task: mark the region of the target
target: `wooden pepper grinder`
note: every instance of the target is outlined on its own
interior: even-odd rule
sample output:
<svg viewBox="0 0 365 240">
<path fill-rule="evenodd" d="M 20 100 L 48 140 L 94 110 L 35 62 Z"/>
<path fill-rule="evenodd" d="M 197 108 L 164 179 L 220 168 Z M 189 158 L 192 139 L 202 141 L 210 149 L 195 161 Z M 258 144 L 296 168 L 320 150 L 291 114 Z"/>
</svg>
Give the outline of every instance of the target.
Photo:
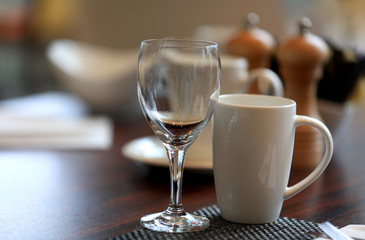
<svg viewBox="0 0 365 240">
<path fill-rule="evenodd" d="M 284 82 L 285 89 L 284 93 L 285 97 L 292 99 L 297 102 L 297 114 L 310 116 L 315 118 L 321 120 L 318 110 L 317 99 L 317 90 L 318 82 L 322 75 L 324 64 L 329 60 L 329 49 L 326 43 L 319 37 L 310 32 L 311 22 L 308 18 L 304 18 L 300 21 L 299 28 L 299 35 L 290 38 L 279 46 L 278 53 L 278 61 L 280 74 Z M 313 169 L 319 162 L 323 156 L 324 147 L 323 138 L 318 130 L 308 126 L 299 126 L 296 131 L 293 159 L 293 167 L 298 168 Z"/>
<path fill-rule="evenodd" d="M 226 48 L 227 52 L 230 54 L 246 58 L 249 64 L 248 70 L 260 68 L 269 68 L 271 64 L 271 60 L 275 50 L 276 43 L 273 37 L 266 31 L 262 29 L 257 26 L 260 20 L 258 15 L 254 13 L 250 13 L 247 18 L 244 28 L 238 31 L 228 42 Z M 254 82 L 251 86 L 249 93 L 259 93 L 258 84 Z"/>
</svg>

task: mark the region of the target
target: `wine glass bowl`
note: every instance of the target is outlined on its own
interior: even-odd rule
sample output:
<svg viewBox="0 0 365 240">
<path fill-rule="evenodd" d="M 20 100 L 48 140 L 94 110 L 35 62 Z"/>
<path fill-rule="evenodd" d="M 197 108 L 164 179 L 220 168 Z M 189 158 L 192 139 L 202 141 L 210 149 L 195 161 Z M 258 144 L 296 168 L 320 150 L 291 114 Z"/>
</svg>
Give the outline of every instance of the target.
<svg viewBox="0 0 365 240">
<path fill-rule="evenodd" d="M 185 212 L 182 206 L 181 199 L 182 176 L 186 150 L 199 135 L 213 114 L 214 108 L 219 95 L 221 73 L 219 51 L 216 43 L 204 41 L 188 40 L 144 40 L 141 45 L 138 61 L 138 97 L 143 112 L 149 124 L 156 135 L 166 148 L 169 159 L 171 188 L 170 203 L 168 209 L 161 213 L 151 214 L 141 218 L 141 226 L 157 231 L 170 232 L 183 232 L 201 230 L 209 226 L 209 220 L 203 217 L 193 215 Z"/>
</svg>

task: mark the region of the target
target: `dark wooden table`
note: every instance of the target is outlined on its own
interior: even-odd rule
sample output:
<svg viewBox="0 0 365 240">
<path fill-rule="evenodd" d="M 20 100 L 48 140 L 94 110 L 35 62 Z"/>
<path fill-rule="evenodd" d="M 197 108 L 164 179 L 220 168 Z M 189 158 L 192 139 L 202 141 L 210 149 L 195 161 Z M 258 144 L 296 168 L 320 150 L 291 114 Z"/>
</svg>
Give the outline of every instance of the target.
<svg viewBox="0 0 365 240">
<path fill-rule="evenodd" d="M 122 234 L 139 228 L 139 218 L 146 214 L 163 210 L 167 207 L 169 198 L 169 180 L 168 169 L 151 168 L 138 165 L 121 155 L 121 146 L 132 139 L 153 134 L 144 119 L 140 118 L 125 124 L 117 123 L 115 127 L 114 146 L 108 151 L 49 150 L 45 149 L 30 150 L 24 149 L 0 149 L 0 239 L 104 239 Z M 352 223 L 365 224 L 365 106 L 359 107 L 352 120 L 335 140 L 335 153 L 329 166 L 323 175 L 313 184 L 305 190 L 285 202 L 281 215 L 317 222 L 328 220 L 341 227 Z M 194 211 L 205 206 L 216 204 L 213 175 L 186 170 L 184 177 L 183 194 L 183 203 L 186 211 Z M 293 183 L 301 179 L 306 173 L 302 171 L 294 170 L 289 181 Z"/>
</svg>

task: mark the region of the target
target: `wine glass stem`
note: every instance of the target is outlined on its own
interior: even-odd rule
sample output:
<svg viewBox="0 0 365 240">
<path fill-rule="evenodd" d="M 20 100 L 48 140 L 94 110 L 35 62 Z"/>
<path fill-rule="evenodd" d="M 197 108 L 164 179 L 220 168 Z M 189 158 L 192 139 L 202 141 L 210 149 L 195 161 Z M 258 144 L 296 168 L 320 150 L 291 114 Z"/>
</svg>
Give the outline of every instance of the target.
<svg viewBox="0 0 365 240">
<path fill-rule="evenodd" d="M 184 163 L 185 158 L 186 146 L 178 146 L 180 147 L 172 146 L 167 146 L 167 151 L 169 159 L 170 173 L 170 202 L 168 210 L 173 213 L 177 213 L 178 214 L 183 212 L 182 203 L 182 182 Z"/>
</svg>

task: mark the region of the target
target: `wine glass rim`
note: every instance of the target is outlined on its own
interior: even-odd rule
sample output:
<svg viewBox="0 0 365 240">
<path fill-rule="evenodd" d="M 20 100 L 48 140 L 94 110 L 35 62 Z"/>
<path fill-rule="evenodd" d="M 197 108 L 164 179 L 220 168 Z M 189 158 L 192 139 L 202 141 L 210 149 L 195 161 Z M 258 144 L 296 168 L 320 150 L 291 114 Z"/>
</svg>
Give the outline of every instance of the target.
<svg viewBox="0 0 365 240">
<path fill-rule="evenodd" d="M 188 48 L 186 47 L 193 48 L 200 48 L 213 47 L 217 47 L 218 45 L 217 43 L 210 41 L 205 40 L 185 39 L 148 39 L 141 42 L 145 45 L 158 46 L 162 46 L 168 48 Z M 165 45 L 164 43 L 175 43 L 173 44 Z"/>
</svg>

